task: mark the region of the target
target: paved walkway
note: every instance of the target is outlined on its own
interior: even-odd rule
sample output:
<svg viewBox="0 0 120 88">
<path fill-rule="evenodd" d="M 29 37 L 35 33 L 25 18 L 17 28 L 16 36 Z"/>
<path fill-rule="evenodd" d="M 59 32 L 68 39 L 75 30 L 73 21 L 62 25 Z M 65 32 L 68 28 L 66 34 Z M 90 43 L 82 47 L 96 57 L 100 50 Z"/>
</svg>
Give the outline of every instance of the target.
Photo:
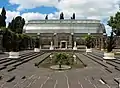
<svg viewBox="0 0 120 88">
<path fill-rule="evenodd" d="M 115 73 L 111 73 L 107 71 L 101 66 L 95 62 L 89 59 L 82 54 L 78 53 L 77 54 L 84 63 L 85 61 L 87 65 L 88 63 L 88 67 L 84 68 L 68 70 L 69 71 L 54 71 L 48 68 L 38 68 L 33 65 L 35 64 L 33 63 L 38 62 L 46 57 L 46 56 L 50 54 L 51 53 L 45 53 L 39 57 L 24 64 L 18 67 L 17 69 L 10 72 L 7 72 L 3 71 L 6 73 L 6 77 L 8 74 L 8 77 L 16 76 L 15 80 L 14 80 L 11 82 L 6 82 L 7 77 L 4 79 L 0 81 L 0 88 L 116 88 L 117 86 L 117 84 L 115 83 L 113 78 L 115 77 L 119 77 L 120 72 L 119 71 Z M 104 77 L 104 81 L 105 79 L 107 83 L 105 84 L 100 81 L 102 76 L 103 79 Z M 26 76 L 26 78 L 24 79 L 21 78 L 24 76 Z"/>
</svg>

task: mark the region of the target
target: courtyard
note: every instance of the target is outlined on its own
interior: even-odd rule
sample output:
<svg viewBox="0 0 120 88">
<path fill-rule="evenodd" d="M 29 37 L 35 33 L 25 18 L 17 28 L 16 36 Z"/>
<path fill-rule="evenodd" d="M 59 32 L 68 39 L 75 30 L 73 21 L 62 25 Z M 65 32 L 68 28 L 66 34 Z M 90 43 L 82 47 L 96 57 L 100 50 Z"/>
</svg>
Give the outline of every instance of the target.
<svg viewBox="0 0 120 88">
<path fill-rule="evenodd" d="M 22 51 L 20 52 L 20 56 L 21 56 L 19 60 L 17 59 L 11 59 L 5 58 L 9 55 L 5 54 L 1 54 L 0 57 L 0 88 L 118 88 L 118 85 L 116 81 L 115 82 L 115 78 L 119 78 L 120 70 L 120 65 L 119 67 L 120 60 L 120 56 L 118 55 L 114 56 L 118 59 L 113 60 L 103 61 L 103 52 L 99 50 L 95 50 L 95 48 L 92 53 L 87 54 L 84 52 L 79 52 L 81 51 L 74 52 L 75 54 L 83 63 L 87 65 L 86 67 L 82 68 L 75 68 L 68 70 L 53 70 L 49 68 L 44 68 L 46 67 L 39 66 L 39 68 L 34 65 L 37 62 L 43 61 L 41 60 L 45 59 L 49 59 L 45 57 L 49 57 L 52 52 L 53 51 L 40 51 L 39 53 L 35 52 L 33 52 L 33 50 Z M 43 63 L 45 61 L 41 62 Z"/>
<path fill-rule="evenodd" d="M 9 24 L 6 21 L 7 16 L 5 8 L 3 6 L 0 16 L 0 31 L 0 88 L 120 88 L 120 29 L 120 12 L 116 12 L 115 16 L 110 16 L 110 18 L 107 22 L 107 25 L 111 27 L 110 35 L 106 30 L 106 26 L 101 20 L 93 19 L 76 19 L 77 14 L 73 13 L 73 16 L 69 19 L 64 18 L 64 13 L 62 12 L 59 13 L 59 19 L 48 19 L 48 15 L 46 13 L 44 16 L 46 15 L 45 19 L 41 19 L 37 18 L 37 19 L 26 20 L 21 16 L 17 16 L 13 18 Z"/>
</svg>

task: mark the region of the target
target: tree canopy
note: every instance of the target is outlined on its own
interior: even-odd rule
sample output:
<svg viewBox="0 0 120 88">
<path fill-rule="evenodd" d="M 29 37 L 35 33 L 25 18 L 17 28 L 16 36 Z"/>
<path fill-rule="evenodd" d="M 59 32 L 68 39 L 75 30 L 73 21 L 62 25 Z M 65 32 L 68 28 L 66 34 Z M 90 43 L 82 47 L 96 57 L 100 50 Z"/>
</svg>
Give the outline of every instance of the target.
<svg viewBox="0 0 120 88">
<path fill-rule="evenodd" d="M 110 19 L 108 20 L 108 24 L 111 28 L 112 27 L 113 32 L 117 33 L 115 34 L 119 36 L 120 36 L 120 12 L 118 12 L 114 15 L 116 16 L 110 16 Z"/>
<path fill-rule="evenodd" d="M 5 22 L 6 18 L 6 11 L 4 7 L 3 6 L 2 11 L 0 15 L 0 27 L 6 27 L 6 20 Z"/>
<path fill-rule="evenodd" d="M 72 19 L 75 19 L 75 13 L 73 13 Z"/>
<path fill-rule="evenodd" d="M 10 30 L 16 33 L 21 34 L 22 34 L 23 30 L 23 29 L 25 22 L 24 18 L 20 17 L 22 16 L 18 16 L 10 22 L 8 26 L 9 29 L 12 29 Z"/>
<path fill-rule="evenodd" d="M 48 15 L 46 15 L 45 20 L 48 20 Z"/>
<path fill-rule="evenodd" d="M 116 45 L 115 40 L 116 42 L 116 39 L 112 31 L 111 34 L 111 35 L 107 37 L 107 43 L 106 41 L 107 45 L 106 43 L 107 47 L 106 45 L 107 51 L 107 52 L 111 52 L 112 50 L 112 48 L 113 50 Z"/>
<path fill-rule="evenodd" d="M 94 37 L 91 35 L 86 35 L 85 38 L 85 44 L 87 47 L 88 48 L 93 48 L 94 46 Z"/>
<path fill-rule="evenodd" d="M 63 12 L 61 12 L 60 17 L 60 19 L 64 19 L 64 15 Z"/>
</svg>

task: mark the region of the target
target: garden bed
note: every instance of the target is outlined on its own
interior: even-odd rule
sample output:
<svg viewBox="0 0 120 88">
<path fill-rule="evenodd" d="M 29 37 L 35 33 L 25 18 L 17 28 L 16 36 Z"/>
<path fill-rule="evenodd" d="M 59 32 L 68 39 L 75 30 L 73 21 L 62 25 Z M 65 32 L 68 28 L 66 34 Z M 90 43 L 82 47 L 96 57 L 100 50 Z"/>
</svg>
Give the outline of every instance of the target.
<svg viewBox="0 0 120 88">
<path fill-rule="evenodd" d="M 39 65 L 38 67 L 49 68 L 52 66 L 57 65 L 58 65 L 58 59 L 56 59 L 56 55 L 62 53 L 65 55 L 67 55 L 67 59 L 62 59 L 64 60 L 62 64 L 63 65 L 71 66 L 71 69 L 76 68 L 84 68 L 85 67 L 83 63 L 77 58 L 79 57 L 76 57 L 76 59 L 73 57 L 74 53 L 72 52 L 55 52 L 53 53 L 48 57 L 40 64 Z"/>
</svg>

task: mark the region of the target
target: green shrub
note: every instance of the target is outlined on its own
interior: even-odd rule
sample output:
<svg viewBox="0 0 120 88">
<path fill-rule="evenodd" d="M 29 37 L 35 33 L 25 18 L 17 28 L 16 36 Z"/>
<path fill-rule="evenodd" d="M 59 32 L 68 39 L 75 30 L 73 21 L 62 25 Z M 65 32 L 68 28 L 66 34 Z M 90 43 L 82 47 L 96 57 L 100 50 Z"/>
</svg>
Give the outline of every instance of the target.
<svg viewBox="0 0 120 88">
<path fill-rule="evenodd" d="M 112 31 L 111 34 L 111 35 L 107 37 L 107 43 L 106 41 L 107 45 L 106 43 L 107 52 L 111 52 L 112 50 L 112 48 L 113 50 L 115 46 L 115 42 L 116 40 L 114 35 Z"/>
<path fill-rule="evenodd" d="M 93 36 L 89 35 L 85 36 L 85 44 L 87 47 L 88 48 L 92 48 L 94 44 L 94 40 Z"/>
<path fill-rule="evenodd" d="M 57 53 L 55 56 L 55 62 L 56 64 L 60 64 L 63 65 L 61 64 L 66 65 L 70 65 L 70 62 L 69 55 L 68 55 L 65 53 Z"/>
</svg>

